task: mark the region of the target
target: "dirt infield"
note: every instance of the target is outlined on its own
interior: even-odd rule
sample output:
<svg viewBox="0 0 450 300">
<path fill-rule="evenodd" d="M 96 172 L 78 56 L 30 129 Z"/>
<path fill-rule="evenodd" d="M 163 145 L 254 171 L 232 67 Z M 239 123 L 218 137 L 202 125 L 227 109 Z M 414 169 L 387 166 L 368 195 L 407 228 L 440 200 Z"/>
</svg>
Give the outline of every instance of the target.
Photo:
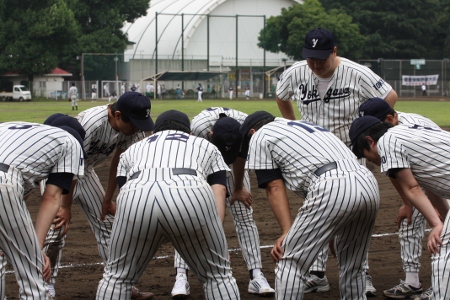
<svg viewBox="0 0 450 300">
<path fill-rule="evenodd" d="M 77 205 L 74 205 L 71 225 L 68 235 L 66 247 L 63 253 L 62 266 L 55 286 L 58 300 L 75 299 L 94 299 L 98 283 L 102 276 L 103 269 L 95 240 L 86 218 Z M 369 164 L 370 168 L 374 171 L 378 180 L 382 199 L 370 248 L 369 257 L 370 273 L 373 278 L 374 285 L 377 290 L 377 296 L 371 299 L 383 299 L 382 291 L 399 283 L 399 279 L 404 279 L 400 255 L 400 246 L 398 242 L 397 227 L 395 220 L 401 201 L 388 178 L 379 174 L 379 168 Z M 256 187 L 253 173 L 253 181 L 252 191 L 254 196 L 254 218 L 259 229 L 263 262 L 263 271 L 270 284 L 274 286 L 274 263 L 270 257 L 271 246 L 279 236 L 280 230 L 266 199 L 265 191 Z M 142 291 L 152 291 L 155 295 L 155 299 L 171 299 L 170 294 L 175 278 L 175 271 L 173 267 L 173 250 L 170 244 L 165 244 L 150 263 L 137 285 Z M 229 213 L 226 218 L 225 226 L 232 263 L 233 274 L 237 280 L 241 295 L 241 299 L 257 299 L 261 297 L 247 294 L 249 275 L 240 251 L 235 230 Z M 329 256 L 327 275 L 331 288 L 330 292 L 305 295 L 304 299 L 339 299 L 337 263 L 336 258 Z M 431 260 L 426 248 L 426 237 L 423 241 L 423 254 L 421 260 L 422 265 L 420 273 L 420 277 L 424 290 L 430 286 L 431 268 Z M 18 287 L 13 273 L 10 270 L 6 276 L 6 294 L 9 299 L 18 299 Z M 189 274 L 191 289 L 190 299 L 204 299 L 202 286 L 193 275 Z M 293 217 L 302 204 L 302 199 L 290 192 L 288 193 Z M 36 213 L 39 202 L 37 190 L 27 202 L 28 207 L 33 217 Z M 105 163 L 95 169 L 105 183 L 108 163 Z"/>
</svg>

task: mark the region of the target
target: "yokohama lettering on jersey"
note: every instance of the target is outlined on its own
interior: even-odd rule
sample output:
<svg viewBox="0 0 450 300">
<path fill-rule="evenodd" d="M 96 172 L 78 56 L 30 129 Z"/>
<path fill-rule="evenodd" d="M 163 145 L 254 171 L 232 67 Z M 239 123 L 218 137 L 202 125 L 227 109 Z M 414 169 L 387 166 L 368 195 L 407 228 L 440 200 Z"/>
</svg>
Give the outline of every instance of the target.
<svg viewBox="0 0 450 300">
<path fill-rule="evenodd" d="M 187 168 L 196 170 L 206 179 L 209 175 L 219 171 L 230 171 L 217 147 L 206 140 L 180 131 L 170 130 L 166 130 L 154 134 L 131 146 L 122 154 L 117 172 L 117 176 L 129 176 L 141 170 L 157 168 Z"/>
<path fill-rule="evenodd" d="M 297 101 L 298 108 L 302 116 L 302 120 L 317 124 L 328 129 L 337 136 L 349 146 L 350 145 L 349 128 L 353 120 L 358 117 L 358 109 L 362 102 L 370 98 L 377 97 L 384 99 L 388 93 L 392 90 L 391 86 L 368 68 L 345 58 L 340 57 L 340 63 L 334 72 L 328 85 L 326 93 L 323 99 L 320 98 L 318 90 L 318 79 L 308 66 L 306 60 L 301 61 L 296 63 L 283 73 L 277 85 L 277 96 L 281 99 L 287 101 L 292 98 Z"/>
<path fill-rule="evenodd" d="M 412 125 L 398 125 L 388 130 L 378 141 L 378 149 L 381 159 L 381 172 L 386 172 L 391 169 L 404 168 L 409 168 L 420 185 L 441 196 L 446 198 L 450 198 L 450 178 L 448 175 L 450 172 L 450 132 L 437 128 L 410 124 Z"/>
<path fill-rule="evenodd" d="M 59 128 L 35 123 L 19 122 L 0 123 L 0 162 L 11 166 L 19 170 L 22 174 L 24 182 L 23 186 L 26 194 L 35 187 L 36 183 L 48 177 L 50 173 L 69 173 L 80 176 L 84 174 L 84 166 L 82 149 L 77 140 L 69 133 Z"/>
<path fill-rule="evenodd" d="M 248 115 L 237 110 L 221 107 L 212 107 L 204 110 L 194 117 L 191 123 L 191 130 L 193 135 L 208 139 L 209 139 L 209 134 L 215 124 L 219 118 L 219 114 L 223 113 L 228 116 L 236 120 L 241 124 L 242 124 L 247 116 Z"/>
<path fill-rule="evenodd" d="M 108 122 L 108 105 L 94 107 L 80 113 L 76 118 L 81 124 L 86 131 L 86 135 L 84 141 L 84 149 L 89 157 L 86 160 L 86 167 L 93 167 L 104 161 L 116 148 L 126 149 L 136 141 L 141 140 L 145 137 L 145 133 L 139 132 L 131 136 L 127 136 L 113 129 Z"/>
<path fill-rule="evenodd" d="M 275 118 L 275 121 L 265 125 L 253 135 L 250 141 L 249 152 L 247 162 L 247 168 L 255 170 L 281 169 L 287 188 L 297 193 L 303 193 L 307 177 L 319 167 L 331 162 L 350 160 L 354 161 L 356 165 L 359 165 L 355 156 L 347 146 L 333 134 L 326 129 L 320 126 L 302 121 L 293 121 L 282 118 Z"/>
</svg>

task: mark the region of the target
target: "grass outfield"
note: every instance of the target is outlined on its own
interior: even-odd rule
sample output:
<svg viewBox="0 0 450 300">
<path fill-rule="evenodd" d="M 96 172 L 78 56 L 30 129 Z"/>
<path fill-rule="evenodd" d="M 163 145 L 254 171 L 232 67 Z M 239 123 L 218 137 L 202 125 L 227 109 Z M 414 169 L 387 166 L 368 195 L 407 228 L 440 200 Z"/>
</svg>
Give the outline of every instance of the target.
<svg viewBox="0 0 450 300">
<path fill-rule="evenodd" d="M 41 123 L 50 115 L 57 112 L 75 116 L 78 112 L 91 107 L 109 103 L 105 100 L 100 100 L 96 102 L 84 101 L 78 101 L 78 111 L 72 111 L 70 102 L 61 100 L 57 101 L 50 101 L 12 102 L 0 102 L 0 122 L 15 121 L 24 121 Z M 196 102 L 196 100 L 156 100 L 152 101 L 152 107 L 151 116 L 155 120 L 159 114 L 169 109 L 176 109 L 184 112 L 191 118 L 197 114 L 202 110 L 209 107 L 220 106 L 231 108 L 242 111 L 246 113 L 251 113 L 258 110 L 265 110 L 276 116 L 281 116 L 275 100 L 236 100 L 220 99 L 218 100 L 205 100 L 202 102 Z M 410 101 L 401 99 L 396 104 L 395 109 L 402 112 L 407 112 L 420 114 L 429 118 L 441 126 L 450 126 L 450 118 L 447 116 L 450 111 L 450 101 Z M 301 118 L 296 106 L 294 108 L 297 118 Z"/>
</svg>

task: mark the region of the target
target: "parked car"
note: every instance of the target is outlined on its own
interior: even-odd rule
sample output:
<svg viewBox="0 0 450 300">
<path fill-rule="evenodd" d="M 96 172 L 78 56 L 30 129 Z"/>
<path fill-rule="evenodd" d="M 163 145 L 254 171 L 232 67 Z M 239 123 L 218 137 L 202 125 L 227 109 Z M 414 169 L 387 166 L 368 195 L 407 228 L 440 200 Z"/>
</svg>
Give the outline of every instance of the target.
<svg viewBox="0 0 450 300">
<path fill-rule="evenodd" d="M 3 101 L 9 100 L 10 101 L 17 100 L 21 102 L 25 100 L 30 101 L 31 101 L 31 93 L 25 86 L 21 85 L 15 85 L 10 89 L 6 89 L 1 91 L 0 94 L 0 99 Z"/>
</svg>

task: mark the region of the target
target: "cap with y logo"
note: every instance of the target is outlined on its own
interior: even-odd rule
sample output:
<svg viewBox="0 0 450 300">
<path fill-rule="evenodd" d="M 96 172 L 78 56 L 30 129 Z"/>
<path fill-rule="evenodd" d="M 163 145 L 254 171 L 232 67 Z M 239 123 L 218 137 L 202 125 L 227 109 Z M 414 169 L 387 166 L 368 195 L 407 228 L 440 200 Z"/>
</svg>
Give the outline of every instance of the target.
<svg viewBox="0 0 450 300">
<path fill-rule="evenodd" d="M 151 131 L 154 129 L 154 125 L 153 121 L 150 116 L 151 106 L 150 100 L 145 96 L 140 93 L 136 92 L 126 92 L 119 98 L 116 104 L 117 109 L 123 114 L 129 117 L 131 121 L 139 130 L 144 131 Z"/>
<path fill-rule="evenodd" d="M 334 37 L 331 32 L 321 28 L 317 28 L 312 30 L 306 34 L 305 41 L 302 53 L 303 58 L 310 58 L 327 59 L 333 50 L 335 45 L 335 41 Z"/>
</svg>

